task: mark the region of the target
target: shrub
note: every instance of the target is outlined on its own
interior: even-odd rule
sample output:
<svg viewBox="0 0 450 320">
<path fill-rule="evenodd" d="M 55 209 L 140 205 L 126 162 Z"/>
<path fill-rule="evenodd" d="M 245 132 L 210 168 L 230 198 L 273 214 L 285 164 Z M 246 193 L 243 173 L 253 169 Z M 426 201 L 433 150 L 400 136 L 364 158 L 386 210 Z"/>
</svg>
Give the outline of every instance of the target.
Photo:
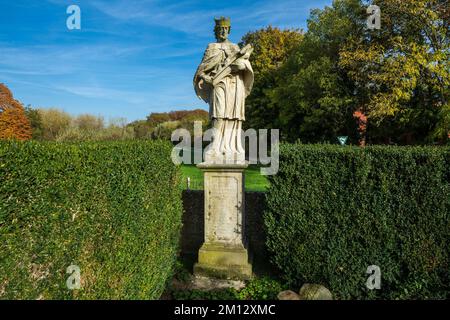
<svg viewBox="0 0 450 320">
<path fill-rule="evenodd" d="M 277 281 L 268 277 L 263 277 L 261 278 L 256 278 L 251 281 L 247 283 L 246 287 L 240 290 L 237 294 L 239 300 L 276 300 L 278 294 L 286 288 Z"/>
<path fill-rule="evenodd" d="M 285 144 L 280 147 L 280 172 L 270 178 L 271 185 L 267 194 L 267 209 L 265 219 L 268 234 L 267 247 L 273 253 L 272 260 L 290 285 L 299 287 L 304 282 L 324 284 L 340 299 L 412 299 L 449 298 L 450 198 L 450 147 L 369 147 L 365 148 L 318 145 Z M 366 283 L 369 276 L 366 272 L 369 265 L 378 265 L 381 269 L 381 290 L 367 290 Z"/>
<path fill-rule="evenodd" d="M 177 251 L 182 211 L 178 169 L 170 161 L 171 144 L 160 142 L 113 142 L 73 144 L 0 142 L 0 298 L 7 299 L 158 299 L 163 292 L 166 281 L 171 275 Z M 66 283 L 69 276 L 66 272 L 70 264 L 79 266 L 81 273 L 81 290 L 68 290 Z"/>
</svg>

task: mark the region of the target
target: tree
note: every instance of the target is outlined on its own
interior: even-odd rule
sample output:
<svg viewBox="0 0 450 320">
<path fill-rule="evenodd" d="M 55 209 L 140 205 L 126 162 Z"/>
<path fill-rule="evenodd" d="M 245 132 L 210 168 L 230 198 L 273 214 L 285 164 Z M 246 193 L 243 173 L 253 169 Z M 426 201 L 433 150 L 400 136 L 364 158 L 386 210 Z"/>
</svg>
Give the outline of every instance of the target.
<svg viewBox="0 0 450 320">
<path fill-rule="evenodd" d="M 209 113 L 204 110 L 200 109 L 195 109 L 197 110 L 192 110 L 187 112 L 184 116 L 180 118 L 176 118 L 172 117 L 170 118 L 174 121 L 180 121 L 180 123 L 179 128 L 183 128 L 189 130 L 193 135 L 194 127 L 194 122 L 199 121 L 197 122 L 202 122 L 202 126 L 205 128 L 209 126 L 210 125 L 209 118 Z"/>
<path fill-rule="evenodd" d="M 146 133 L 146 136 L 153 138 L 170 139 L 173 130 L 181 128 L 188 130 L 193 134 L 194 122 L 197 121 L 201 121 L 204 127 L 209 125 L 209 115 L 207 111 L 200 109 L 196 109 L 194 110 L 187 110 L 173 111 L 166 113 L 152 113 L 147 118 L 147 126 L 140 122 L 136 122 L 132 124 L 136 134 L 137 131 L 141 131 Z"/>
<path fill-rule="evenodd" d="M 78 116 L 73 120 L 73 125 L 74 125 L 80 129 L 83 130 L 90 131 L 88 130 L 94 131 L 98 131 L 104 128 L 104 121 L 102 117 L 88 114 L 82 114 Z"/>
<path fill-rule="evenodd" d="M 250 59 L 255 75 L 255 81 L 252 92 L 246 101 L 246 121 L 245 126 L 248 128 L 273 128 L 278 125 L 275 121 L 278 117 L 278 108 L 271 104 L 271 98 L 269 94 L 270 89 L 274 87 L 277 82 L 276 76 L 276 72 L 279 68 L 287 59 L 294 48 L 298 46 L 303 37 L 302 31 L 297 29 L 292 30 L 290 29 L 282 30 L 275 27 L 269 26 L 266 28 L 247 33 L 242 39 L 240 45 L 243 46 L 249 44 L 253 45 L 254 51 Z"/>
<path fill-rule="evenodd" d="M 160 124 L 171 120 L 169 114 L 167 113 L 152 113 L 148 116 L 147 117 L 147 121 L 149 125 L 153 128 Z"/>
<path fill-rule="evenodd" d="M 0 83 L 0 139 L 6 139 L 29 140 L 32 136 L 32 131 L 30 123 L 25 114 L 25 110 L 21 103 L 14 99 L 12 93 L 4 84 Z"/>
<path fill-rule="evenodd" d="M 43 132 L 44 130 L 40 113 L 37 109 L 33 109 L 29 104 L 25 109 L 25 112 L 26 116 L 30 122 L 30 123 L 32 130 L 32 138 L 37 140 L 41 140 L 43 137 Z"/>
<path fill-rule="evenodd" d="M 335 141 L 338 135 L 356 136 L 356 130 L 352 115 L 355 108 L 355 101 L 352 95 L 353 85 L 345 73 L 338 66 L 340 47 L 352 33 L 359 33 L 361 28 L 355 16 L 362 10 L 358 0 L 343 0 L 334 2 L 332 7 L 326 7 L 322 10 L 312 10 L 308 23 L 308 30 L 301 41 L 278 72 L 276 85 L 270 90 L 271 104 L 279 109 L 278 122 L 284 139 L 290 141 L 300 139 L 305 142 L 312 142 Z"/>
<path fill-rule="evenodd" d="M 173 131 L 181 127 L 180 125 L 181 125 L 180 121 L 167 121 L 162 123 L 161 123 L 152 131 L 151 136 L 154 139 L 159 139 L 170 140 L 172 135 Z"/>
<path fill-rule="evenodd" d="M 134 133 L 134 138 L 139 139 L 149 139 L 153 130 L 149 124 L 146 120 L 138 120 L 128 124 L 128 127 L 132 128 Z"/>
<path fill-rule="evenodd" d="M 289 141 L 301 140 L 307 142 L 336 141 L 337 135 L 349 135 L 351 140 L 362 145 L 369 143 L 398 143 L 405 144 L 442 141 L 447 138 L 450 128 L 449 83 L 450 62 L 449 35 L 449 8 L 443 0 L 377 0 L 373 1 L 351 0 L 334 0 L 332 6 L 313 10 L 308 21 L 308 29 L 303 38 L 289 53 L 285 62 L 270 74 L 270 82 L 263 82 L 268 78 L 260 75 L 254 92 L 249 98 L 249 118 L 255 116 L 258 125 L 263 124 L 266 128 L 280 127 L 282 138 Z M 366 23 L 368 16 L 366 7 L 370 4 L 377 4 L 381 9 L 381 30 L 368 30 Z M 263 46 L 271 46 L 263 42 Z"/>
<path fill-rule="evenodd" d="M 42 120 L 43 132 L 43 140 L 54 140 L 67 129 L 71 126 L 72 119 L 71 115 L 63 111 L 59 110 L 55 108 L 48 109 L 38 109 L 40 116 Z"/>
<path fill-rule="evenodd" d="M 372 2 L 381 8 L 381 30 L 364 30 L 362 34 L 353 34 L 348 39 L 340 52 L 340 65 L 355 83 L 355 97 L 359 102 L 361 111 L 377 124 L 393 119 L 400 124 L 403 131 L 410 131 L 409 137 L 414 133 L 422 133 L 430 137 L 446 138 L 448 130 L 448 118 L 448 105 L 450 78 L 450 62 L 448 2 L 439 0 L 377 0 Z M 362 15 L 361 23 L 366 19 Z"/>
<path fill-rule="evenodd" d="M 125 140 L 132 140 L 134 136 L 133 128 L 127 125 L 125 118 L 115 118 L 110 120 L 106 128 L 103 123 L 103 118 L 87 114 L 86 114 L 76 118 L 76 119 L 72 121 L 72 124 L 66 127 L 57 134 L 55 138 L 56 141 L 102 141 Z"/>
</svg>

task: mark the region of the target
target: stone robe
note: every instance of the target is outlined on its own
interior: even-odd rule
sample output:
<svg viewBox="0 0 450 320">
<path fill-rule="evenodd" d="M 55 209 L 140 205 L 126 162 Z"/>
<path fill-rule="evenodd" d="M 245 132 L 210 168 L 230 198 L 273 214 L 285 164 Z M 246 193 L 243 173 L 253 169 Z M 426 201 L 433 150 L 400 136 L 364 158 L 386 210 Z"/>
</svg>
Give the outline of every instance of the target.
<svg viewBox="0 0 450 320">
<path fill-rule="evenodd" d="M 226 58 L 240 51 L 239 46 L 228 41 L 221 43 L 212 43 L 208 45 L 201 63 L 198 68 L 194 78 L 194 85 L 196 93 L 200 98 L 209 104 L 209 113 L 215 127 L 218 131 L 214 139 L 214 148 L 216 152 L 221 154 L 230 153 L 240 153 L 244 152 L 240 140 L 240 133 L 242 129 L 242 123 L 245 119 L 245 98 L 250 94 L 254 80 L 254 74 L 250 63 L 248 57 L 239 59 L 242 64 L 245 65 L 245 69 L 236 73 L 227 75 L 214 87 L 205 83 L 201 78 L 202 74 L 213 77 L 222 68 Z"/>
</svg>

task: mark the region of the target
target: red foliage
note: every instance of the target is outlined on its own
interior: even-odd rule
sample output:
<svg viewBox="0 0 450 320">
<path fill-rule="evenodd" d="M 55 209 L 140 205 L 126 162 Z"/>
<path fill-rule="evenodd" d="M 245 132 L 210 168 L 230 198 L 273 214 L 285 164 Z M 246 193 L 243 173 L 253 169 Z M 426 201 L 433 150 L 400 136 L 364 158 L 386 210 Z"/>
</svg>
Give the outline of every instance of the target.
<svg viewBox="0 0 450 320">
<path fill-rule="evenodd" d="M 14 99 L 11 92 L 4 84 L 0 83 L 0 139 L 6 139 L 29 140 L 32 136 L 32 129 L 29 121 L 25 114 L 25 111 L 21 103 Z"/>
<path fill-rule="evenodd" d="M 354 112 L 353 116 L 357 121 L 358 128 L 357 128 L 359 135 L 359 146 L 364 147 L 366 144 L 366 140 L 367 124 L 368 120 L 366 115 L 362 109 L 363 108 L 360 108 Z"/>
</svg>

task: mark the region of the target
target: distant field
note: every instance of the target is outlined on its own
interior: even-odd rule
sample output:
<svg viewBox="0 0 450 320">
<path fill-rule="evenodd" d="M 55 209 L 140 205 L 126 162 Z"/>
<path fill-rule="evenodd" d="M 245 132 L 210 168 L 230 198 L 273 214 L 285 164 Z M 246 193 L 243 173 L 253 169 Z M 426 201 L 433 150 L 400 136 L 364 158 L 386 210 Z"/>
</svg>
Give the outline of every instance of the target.
<svg viewBox="0 0 450 320">
<path fill-rule="evenodd" d="M 269 183 L 266 177 L 260 174 L 260 168 L 256 166 L 249 166 L 245 172 L 245 189 L 248 191 L 266 191 Z M 182 165 L 181 169 L 183 176 L 182 182 L 183 186 L 183 189 L 187 189 L 187 178 L 190 177 L 190 190 L 203 190 L 203 172 L 194 165 Z"/>
</svg>

